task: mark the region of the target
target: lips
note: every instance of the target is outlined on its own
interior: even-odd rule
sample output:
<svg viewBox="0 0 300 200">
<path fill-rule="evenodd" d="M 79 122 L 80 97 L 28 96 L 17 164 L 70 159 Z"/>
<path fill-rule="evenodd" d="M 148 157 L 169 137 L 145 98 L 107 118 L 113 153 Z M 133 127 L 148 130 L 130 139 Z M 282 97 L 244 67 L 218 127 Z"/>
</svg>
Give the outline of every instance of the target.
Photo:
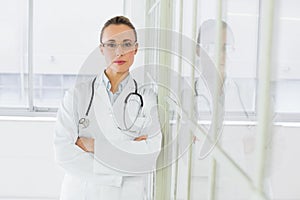
<svg viewBox="0 0 300 200">
<path fill-rule="evenodd" d="M 115 64 L 121 65 L 125 63 L 127 61 L 120 60 L 114 61 Z"/>
</svg>

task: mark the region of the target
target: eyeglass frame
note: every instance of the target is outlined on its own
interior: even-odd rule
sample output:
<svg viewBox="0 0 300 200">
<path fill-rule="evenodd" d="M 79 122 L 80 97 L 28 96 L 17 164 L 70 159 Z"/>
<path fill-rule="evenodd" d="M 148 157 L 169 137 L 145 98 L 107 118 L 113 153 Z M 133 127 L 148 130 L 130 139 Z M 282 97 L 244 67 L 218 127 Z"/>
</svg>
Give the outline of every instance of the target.
<svg viewBox="0 0 300 200">
<path fill-rule="evenodd" d="M 222 47 L 221 51 L 227 53 L 235 51 L 235 47 L 231 44 L 226 44 L 226 43 L 222 45 Z M 208 51 L 210 50 L 208 49 L 212 49 L 216 48 L 213 46 L 217 45 L 215 43 L 211 43 L 202 45 L 198 43 L 197 44 L 197 48 L 201 48 L 200 47 Z"/>
<path fill-rule="evenodd" d="M 113 42 L 109 43 L 110 42 L 106 43 L 101 42 L 100 46 L 108 49 L 109 50 L 114 51 L 112 50 L 116 50 L 120 45 L 121 47 L 121 49 L 124 50 L 124 47 L 121 45 L 125 45 L 123 44 L 127 42 L 117 43 Z M 109 47 L 107 48 L 106 44 L 107 45 L 109 44 L 116 44 L 116 47 L 113 48 Z M 132 47 L 133 47 L 138 44 L 136 39 L 134 42 L 129 41 L 131 42 L 129 43 L 132 43 Z"/>
</svg>

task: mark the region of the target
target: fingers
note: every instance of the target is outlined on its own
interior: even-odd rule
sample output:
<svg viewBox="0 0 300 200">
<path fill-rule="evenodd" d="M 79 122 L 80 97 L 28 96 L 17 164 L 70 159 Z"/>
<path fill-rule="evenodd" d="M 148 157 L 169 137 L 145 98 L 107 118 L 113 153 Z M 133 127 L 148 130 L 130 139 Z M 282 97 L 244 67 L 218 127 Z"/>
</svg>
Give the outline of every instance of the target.
<svg viewBox="0 0 300 200">
<path fill-rule="evenodd" d="M 87 151 L 87 150 L 81 139 L 81 138 L 78 137 L 76 143 L 74 143 L 82 149 L 82 150 Z"/>
<path fill-rule="evenodd" d="M 148 136 L 147 135 L 144 135 L 140 136 L 134 139 L 134 141 L 139 141 L 146 140 Z"/>
<path fill-rule="evenodd" d="M 94 150 L 94 140 L 93 138 L 79 137 L 78 138 L 76 142 L 76 145 L 80 147 L 82 149 L 87 152 L 92 152 L 93 154 Z"/>
</svg>

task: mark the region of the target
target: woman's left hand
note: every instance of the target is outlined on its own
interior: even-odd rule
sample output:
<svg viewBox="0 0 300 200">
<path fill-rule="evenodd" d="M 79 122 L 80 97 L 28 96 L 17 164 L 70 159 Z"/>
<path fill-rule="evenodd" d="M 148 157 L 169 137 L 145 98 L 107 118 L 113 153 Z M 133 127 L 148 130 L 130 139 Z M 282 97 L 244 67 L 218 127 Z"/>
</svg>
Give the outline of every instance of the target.
<svg viewBox="0 0 300 200">
<path fill-rule="evenodd" d="M 135 141 L 139 141 L 146 140 L 148 136 L 147 135 L 144 135 L 137 137 L 133 140 Z"/>
</svg>

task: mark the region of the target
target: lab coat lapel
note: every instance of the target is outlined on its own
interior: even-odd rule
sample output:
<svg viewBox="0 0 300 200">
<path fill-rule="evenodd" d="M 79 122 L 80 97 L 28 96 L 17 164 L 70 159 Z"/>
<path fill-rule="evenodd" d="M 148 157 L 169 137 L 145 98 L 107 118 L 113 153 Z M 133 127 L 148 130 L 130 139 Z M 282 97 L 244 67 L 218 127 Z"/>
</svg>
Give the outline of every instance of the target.
<svg viewBox="0 0 300 200">
<path fill-rule="evenodd" d="M 102 133 L 107 137 L 111 138 L 113 137 L 117 137 L 118 133 L 120 133 L 120 131 L 116 126 L 113 120 L 113 112 L 111 104 L 105 86 L 101 83 L 100 83 L 98 88 L 96 89 L 95 96 L 94 110 L 96 118 L 96 120 Z"/>
<path fill-rule="evenodd" d="M 98 99 L 99 100 L 101 100 L 104 105 L 107 109 L 111 109 L 111 104 L 108 94 L 104 85 L 102 82 L 102 79 L 101 82 L 100 82 L 98 87 L 96 88 L 96 92 L 95 92 Z"/>
<path fill-rule="evenodd" d="M 115 117 L 115 121 L 117 122 L 118 126 L 124 129 L 125 128 L 124 123 L 124 117 L 123 113 L 124 113 L 125 100 L 128 95 L 133 92 L 134 92 L 135 88 L 134 81 L 133 83 L 133 79 L 129 74 L 129 79 L 127 83 L 118 97 L 112 107 L 113 108 L 113 112 Z M 128 119 L 128 117 L 125 118 Z M 126 112 L 125 113 L 126 115 Z"/>
</svg>

